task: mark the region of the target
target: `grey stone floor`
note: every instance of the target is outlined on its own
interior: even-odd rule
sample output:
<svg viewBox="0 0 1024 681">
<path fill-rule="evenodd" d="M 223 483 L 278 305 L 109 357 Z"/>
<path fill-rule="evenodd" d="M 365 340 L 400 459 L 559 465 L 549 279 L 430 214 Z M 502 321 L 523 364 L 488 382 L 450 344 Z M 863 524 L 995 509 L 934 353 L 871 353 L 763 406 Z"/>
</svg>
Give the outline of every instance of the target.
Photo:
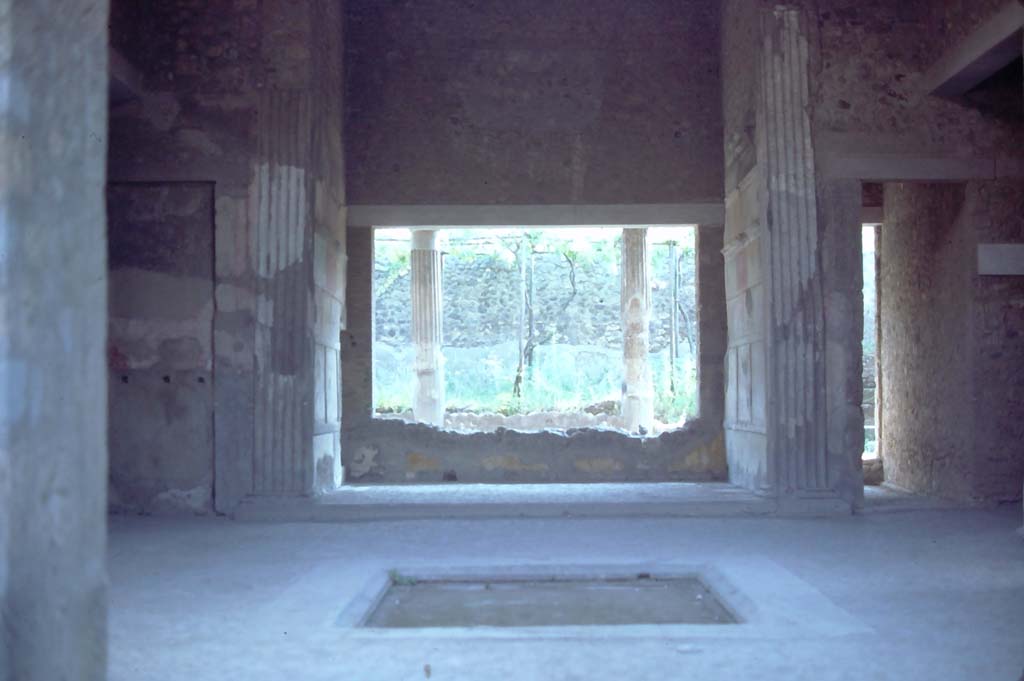
<svg viewBox="0 0 1024 681">
<path fill-rule="evenodd" d="M 462 504 L 517 503 L 540 503 L 558 501 L 569 503 L 587 503 L 604 502 L 618 504 L 639 502 L 658 503 L 662 502 L 675 503 L 681 501 L 756 500 L 756 496 L 747 490 L 725 483 L 585 483 L 563 484 L 469 484 L 345 486 L 323 497 L 327 503 L 352 505 L 359 504 L 391 505 L 405 503 L 432 503 L 452 501 Z"/>
<path fill-rule="evenodd" d="M 241 523 L 224 519 L 111 518 L 110 532 L 110 678 L 116 681 L 183 679 L 260 679 L 369 681 L 375 679 L 658 679 L 912 680 L 1017 681 L 1024 670 L 1024 542 L 1016 534 L 1020 507 L 997 510 L 911 510 L 824 519 L 744 518 L 575 518 L 461 519 L 329 524 Z M 741 598 L 749 595 L 753 624 L 712 635 L 696 627 L 607 627 L 503 632 L 452 630 L 377 633 L 338 626 L 340 612 L 357 605 L 366 584 L 390 569 L 508 566 L 553 567 L 568 565 L 703 565 L 729 575 Z"/>
<path fill-rule="evenodd" d="M 370 485 L 347 485 L 334 492 L 315 498 L 255 498 L 244 501 L 233 516 L 238 520 L 289 522 L 340 522 L 360 520 L 400 520 L 478 518 L 639 517 L 717 517 L 771 515 L 777 512 L 776 501 L 726 483 L 675 483 L 500 484 Z M 863 512 L 949 508 L 955 506 L 935 499 L 914 495 L 891 487 L 866 487 Z"/>
<path fill-rule="evenodd" d="M 726 483 L 590 483 L 586 484 L 467 484 L 346 486 L 315 499 L 249 499 L 241 505 L 234 515 L 239 520 L 308 521 L 394 520 L 425 519 L 547 517 L 695 516 L 699 517 L 770 514 L 776 509 L 773 501 Z"/>
</svg>

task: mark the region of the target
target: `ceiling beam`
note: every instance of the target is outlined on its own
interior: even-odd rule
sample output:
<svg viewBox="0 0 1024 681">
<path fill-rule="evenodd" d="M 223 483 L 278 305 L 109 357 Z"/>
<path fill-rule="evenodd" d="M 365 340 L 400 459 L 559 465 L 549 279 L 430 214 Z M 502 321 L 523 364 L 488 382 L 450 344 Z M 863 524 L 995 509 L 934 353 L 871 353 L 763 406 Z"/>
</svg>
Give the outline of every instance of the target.
<svg viewBox="0 0 1024 681">
<path fill-rule="evenodd" d="M 946 97 L 953 97 L 963 95 L 1022 55 L 1022 29 L 1024 25 L 1024 4 L 1019 0 L 1012 0 L 979 26 L 958 44 L 950 48 L 926 74 L 924 79 L 926 91 L 930 94 Z"/>
<path fill-rule="evenodd" d="M 347 209 L 348 224 L 352 226 L 373 227 L 397 226 L 401 227 L 424 226 L 582 226 L 634 224 L 639 225 L 669 225 L 690 224 L 719 225 L 724 222 L 724 204 L 720 202 L 701 203 L 653 204 L 628 204 L 468 205 L 374 205 L 350 204 Z"/>
</svg>

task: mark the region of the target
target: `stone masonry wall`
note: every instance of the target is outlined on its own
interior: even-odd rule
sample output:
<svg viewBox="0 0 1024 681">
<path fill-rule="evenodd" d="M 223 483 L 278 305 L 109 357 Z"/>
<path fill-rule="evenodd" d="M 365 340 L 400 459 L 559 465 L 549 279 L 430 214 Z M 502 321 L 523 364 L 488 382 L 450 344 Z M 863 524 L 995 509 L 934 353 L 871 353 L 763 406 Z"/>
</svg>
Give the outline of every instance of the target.
<svg viewBox="0 0 1024 681">
<path fill-rule="evenodd" d="M 169 185 L 181 182 L 205 182 L 213 184 L 212 282 L 214 294 L 213 335 L 213 497 L 218 510 L 229 510 L 248 493 L 304 494 L 331 487 L 340 476 L 340 419 L 336 411 L 338 389 L 338 337 L 343 316 L 345 195 L 341 135 L 343 6 L 331 0 L 241 2 L 224 0 L 202 3 L 181 0 L 135 3 L 116 1 L 111 16 L 111 43 L 142 75 L 144 93 L 112 108 L 108 162 L 112 181 Z M 171 434 L 156 409 L 145 416 L 155 439 Z"/>
<path fill-rule="evenodd" d="M 974 297 L 973 318 L 975 356 L 974 373 L 975 470 L 973 496 L 980 499 L 1007 500 L 1020 498 L 1024 479 L 1024 276 L 974 276 L 972 289 Z M 967 186 L 965 218 L 973 224 L 978 243 L 1024 244 L 1024 180 L 1003 180 L 998 182 L 972 183 Z"/>
<path fill-rule="evenodd" d="M 936 21 L 941 28 L 943 36 L 948 43 L 955 43 L 961 40 L 985 21 L 1007 6 L 1011 0 L 943 0 L 940 2 L 932 3 Z"/>
<path fill-rule="evenodd" d="M 986 11 L 993 3 L 911 0 L 895 3 L 884 0 L 816 0 L 814 9 L 821 48 L 813 92 L 816 129 L 819 143 L 829 153 L 860 154 L 866 153 L 951 155 L 965 158 L 982 157 L 990 160 L 985 173 L 990 175 L 998 158 L 1004 162 L 1020 157 L 1024 144 L 1024 127 L 989 116 L 965 102 L 930 96 L 921 85 L 927 71 Z"/>
<path fill-rule="evenodd" d="M 346 243 L 346 211 L 345 168 L 342 144 L 343 108 L 343 52 L 341 38 L 343 34 L 344 7 L 342 1 L 313 2 L 310 12 L 310 26 L 312 38 L 312 85 L 318 89 L 313 101 L 311 152 L 314 170 L 314 211 L 313 258 L 314 308 L 314 389 L 313 412 L 314 426 L 313 455 L 315 468 L 314 491 L 327 491 L 341 484 L 343 475 L 341 461 L 341 364 L 340 353 L 341 331 L 345 324 L 345 299 L 347 268 Z"/>
<path fill-rule="evenodd" d="M 965 185 L 886 185 L 886 226 L 882 232 L 881 273 L 882 370 L 885 381 L 883 409 L 886 479 L 911 490 L 962 500 L 1003 500 L 1019 498 L 1024 471 L 1024 451 L 1021 447 L 1024 395 L 1020 394 L 1024 289 L 1018 277 L 977 276 L 976 253 L 978 243 L 1024 242 L 1020 212 L 1024 186 L 1019 181 L 972 182 Z"/>
<path fill-rule="evenodd" d="M 755 136 L 758 83 L 758 59 L 760 23 L 758 13 L 754 11 L 749 0 L 722 0 L 721 5 L 722 47 L 721 52 L 722 88 L 724 132 L 725 192 L 726 197 L 738 188 L 741 182 L 757 164 L 757 152 Z"/>
<path fill-rule="evenodd" d="M 883 423 L 886 479 L 902 487 L 923 493 L 969 499 L 973 485 L 974 413 L 967 406 L 972 398 L 974 346 L 971 319 L 973 303 L 969 285 L 974 238 L 965 222 L 955 218 L 963 208 L 964 188 L 956 185 L 886 185 L 885 228 L 882 233 L 879 287 L 881 294 L 882 368 L 885 384 Z"/>
<path fill-rule="evenodd" d="M 231 489 L 232 473 L 242 467 L 223 467 L 227 460 L 250 456 L 253 448 L 254 334 L 255 310 L 250 218 L 250 200 L 258 102 L 257 89 L 267 82 L 261 55 L 263 19 L 258 6 L 215 1 L 203 7 L 191 2 L 136 3 L 119 0 L 111 5 L 111 43 L 141 75 L 144 92 L 140 96 L 111 107 L 108 170 L 111 183 L 148 183 L 168 190 L 174 183 L 203 181 L 212 183 L 214 198 L 210 284 L 214 289 L 213 332 L 210 344 L 213 398 L 213 429 L 218 435 L 211 460 L 205 464 L 204 476 L 217 480 L 219 503 L 251 491 L 251 473 Z M 161 419 L 154 394 L 146 396 L 151 411 L 131 417 L 112 410 L 110 428 L 114 434 L 127 425 L 139 433 L 149 431 L 150 442 L 171 444 L 176 414 Z M 165 490 L 153 489 L 158 480 L 151 480 L 146 488 L 126 489 L 118 494 L 131 500 L 132 507 L 151 511 L 161 491 L 185 500 L 189 487 L 180 488 L 168 477 Z M 131 444 L 129 449 L 115 455 L 118 461 L 144 460 L 147 452 Z M 191 504 L 181 504 L 181 509 L 210 507 L 214 501 L 212 488 L 208 497 Z M 165 469 L 178 463 L 162 460 L 163 451 L 156 449 L 157 466 Z M 115 215 L 126 210 L 114 204 L 110 211 Z M 114 478 L 123 474 L 120 465 L 111 471 Z M 159 223 L 150 228 L 158 235 Z"/>
<path fill-rule="evenodd" d="M 865 175 L 856 179 L 920 178 L 976 179 L 968 184 L 964 204 L 975 212 L 974 189 L 994 180 L 1016 182 L 1024 155 L 1024 125 L 1000 113 L 1019 108 L 1020 86 L 986 94 L 985 107 L 967 98 L 946 99 L 930 95 L 924 86 L 929 68 L 1004 4 L 996 0 L 975 2 L 961 0 L 889 2 L 882 0 L 817 0 L 799 3 L 814 20 L 809 32 L 821 52 L 812 58 L 812 115 L 818 162 L 826 176 L 850 177 L 850 164 L 863 164 Z M 896 481 L 919 477 L 912 485 L 917 489 L 931 488 L 949 496 L 985 495 L 972 480 L 959 479 L 952 459 L 940 453 L 961 447 L 963 430 L 957 425 L 972 421 L 969 408 L 961 406 L 961 414 L 946 417 L 946 404 L 904 402 L 906 417 L 935 422 L 938 441 L 935 458 L 894 464 Z M 939 229 L 966 251 L 957 254 L 949 243 L 929 241 L 923 234 L 921 252 L 907 256 L 912 271 L 940 282 L 957 268 L 961 287 L 976 280 L 969 278 L 980 226 L 991 219 L 966 217 L 967 225 L 951 222 L 954 213 L 947 216 Z M 896 193 L 902 204 L 892 208 L 899 221 L 942 223 L 938 212 L 926 208 L 913 187 L 904 186 Z M 943 385 L 955 392 L 964 392 L 964 380 L 978 380 L 977 355 L 967 354 L 934 380 L 933 393 Z M 921 313 L 913 318 L 918 329 L 956 326 L 958 343 L 973 344 L 973 324 L 964 329 L 942 312 Z M 890 378 L 885 372 L 883 433 L 887 475 L 889 471 L 889 448 Z M 909 367 L 938 360 L 907 356 L 902 363 L 882 350 L 883 360 L 897 371 L 911 372 Z M 889 207 L 886 203 L 887 224 L 883 230 L 882 268 L 887 268 L 885 243 L 910 237 L 890 234 Z M 935 248 L 934 256 L 942 271 L 930 271 L 920 263 L 929 248 Z M 880 288 L 879 295 L 890 310 L 913 305 L 909 300 L 884 301 L 887 291 Z M 859 220 L 848 210 L 837 228 L 852 229 Z M 915 382 L 930 380 L 909 376 L 903 389 L 914 391 Z M 947 189 L 927 189 L 946 201 L 952 201 Z M 964 298 L 963 290 L 948 290 L 952 300 Z M 890 323 L 882 310 L 883 338 Z M 1013 98 L 1008 107 L 991 99 Z M 949 351 L 947 359 L 953 362 L 957 353 Z M 972 433 L 971 447 L 979 444 Z M 921 452 L 930 448 L 919 441 Z"/>
<path fill-rule="evenodd" d="M 109 283 L 108 374 L 110 477 L 109 506 L 120 511 L 185 510 L 201 513 L 212 509 L 213 479 L 213 247 L 214 186 L 210 183 L 111 183 L 107 191 L 108 220 L 107 229 Z"/>
<path fill-rule="evenodd" d="M 753 486 L 762 481 L 796 490 L 826 485 L 856 506 L 860 498 L 859 468 L 854 461 L 863 446 L 861 322 L 859 249 L 851 236 L 860 232 L 860 181 L 912 174 L 975 173 L 978 179 L 1012 176 L 1021 161 L 1024 128 L 964 101 L 932 97 L 923 87 L 927 70 L 990 11 L 991 3 L 866 0 L 792 0 L 786 3 L 726 1 L 722 4 L 726 190 L 726 230 L 727 282 L 749 270 L 749 259 L 738 255 L 760 241 L 764 280 L 774 288 L 759 301 L 748 295 L 744 315 L 730 314 L 730 345 L 737 353 L 750 339 L 740 322 L 766 310 L 779 328 L 767 329 L 768 382 L 751 379 L 740 361 L 729 361 L 728 395 L 773 394 L 769 403 L 767 477 L 762 476 L 762 449 L 759 428 L 726 424 L 731 478 Z M 820 263 L 824 314 L 802 330 L 812 338 L 800 338 L 801 321 L 789 330 L 785 325 L 814 306 L 814 286 L 790 291 L 793 271 L 813 270 Z M 824 394 L 811 398 L 811 408 L 824 399 L 825 414 L 816 413 L 807 424 L 814 429 L 823 417 L 828 423 L 823 444 L 819 432 L 811 446 L 785 444 L 785 438 L 801 437 L 801 396 L 823 387 Z M 801 371 L 788 354 L 793 343 L 822 344 L 824 362 Z M 779 247 L 779 239 L 793 239 L 819 256 L 803 263 L 797 251 Z M 814 235 L 803 224 L 806 214 L 818 212 Z M 797 415 L 777 423 L 772 409 Z M 809 190 L 815 193 L 814 203 L 803 200 Z M 795 170 L 789 163 L 807 153 Z M 796 293 L 792 308 L 787 296 Z"/>
<path fill-rule="evenodd" d="M 725 394 L 724 426 L 730 481 L 754 489 L 769 490 L 772 484 L 768 467 L 766 407 L 765 285 L 763 281 L 759 165 L 757 135 L 761 53 L 761 17 L 757 6 L 743 0 L 725 0 L 721 3 L 723 100 L 725 173 L 724 184 L 726 211 L 723 244 L 728 347 L 724 360 Z"/>
</svg>

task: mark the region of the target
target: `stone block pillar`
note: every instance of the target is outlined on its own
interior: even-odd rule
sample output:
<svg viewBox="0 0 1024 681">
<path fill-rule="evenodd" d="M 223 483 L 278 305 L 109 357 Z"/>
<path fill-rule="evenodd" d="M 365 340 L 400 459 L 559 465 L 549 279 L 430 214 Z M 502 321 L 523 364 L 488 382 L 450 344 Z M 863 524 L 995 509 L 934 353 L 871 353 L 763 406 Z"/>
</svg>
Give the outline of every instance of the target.
<svg viewBox="0 0 1024 681">
<path fill-rule="evenodd" d="M 107 284 L 104 191 L 108 93 L 107 0 L 0 0 L 0 295 L 0 679 L 101 681 L 106 675 L 106 600 L 107 384 L 106 367 Z"/>
<path fill-rule="evenodd" d="M 622 230 L 621 275 L 621 320 L 623 331 L 623 389 L 621 411 L 625 428 L 631 432 L 650 432 L 653 427 L 653 389 L 648 361 L 651 302 L 646 229 L 626 228 Z"/>
<path fill-rule="evenodd" d="M 342 423 L 341 442 L 342 463 L 346 479 L 350 479 L 350 473 L 356 466 L 358 432 L 366 428 L 372 423 L 374 407 L 373 400 L 373 379 L 374 295 L 373 287 L 374 265 L 374 229 L 367 227 L 349 226 L 346 235 L 347 252 L 346 325 L 341 334 L 341 374 L 344 378 L 341 384 L 342 403 L 341 414 Z"/>
<path fill-rule="evenodd" d="M 443 317 L 442 296 L 442 254 L 438 247 L 436 230 L 413 230 L 411 244 L 412 336 L 415 352 L 416 387 L 413 402 L 414 417 L 419 422 L 440 427 L 444 426 L 445 406 L 445 391 L 444 358 L 442 352 L 442 321 Z"/>
<path fill-rule="evenodd" d="M 728 343 L 725 284 L 724 277 L 724 259 L 722 253 L 724 230 L 723 225 L 700 225 L 697 229 L 697 267 L 698 339 L 698 376 L 700 417 L 719 425 L 723 423 L 725 402 L 724 371 L 725 354 Z"/>
</svg>

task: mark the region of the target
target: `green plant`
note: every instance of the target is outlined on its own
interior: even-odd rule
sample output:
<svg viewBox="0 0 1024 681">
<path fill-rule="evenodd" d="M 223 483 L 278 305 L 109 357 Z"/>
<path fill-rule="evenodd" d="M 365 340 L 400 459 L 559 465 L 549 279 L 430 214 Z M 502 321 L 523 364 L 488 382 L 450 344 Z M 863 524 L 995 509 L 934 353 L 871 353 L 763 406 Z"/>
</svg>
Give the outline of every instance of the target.
<svg viewBox="0 0 1024 681">
<path fill-rule="evenodd" d="M 621 331 L 619 324 L 619 269 L 621 229 L 446 230 L 444 351 L 447 405 L 450 411 L 494 412 L 508 415 L 542 411 L 581 411 L 591 405 L 620 399 L 622 378 Z M 660 419 L 671 423 L 696 412 L 697 389 L 693 358 L 696 348 L 695 270 L 696 264 L 693 229 L 651 229 L 651 273 L 652 289 L 651 362 L 656 413 Z M 415 388 L 409 319 L 408 241 L 400 234 L 378 242 L 375 278 L 378 297 L 378 338 L 374 344 L 374 393 L 377 410 L 403 411 L 409 408 Z M 668 358 L 675 347 L 675 367 Z"/>
</svg>

